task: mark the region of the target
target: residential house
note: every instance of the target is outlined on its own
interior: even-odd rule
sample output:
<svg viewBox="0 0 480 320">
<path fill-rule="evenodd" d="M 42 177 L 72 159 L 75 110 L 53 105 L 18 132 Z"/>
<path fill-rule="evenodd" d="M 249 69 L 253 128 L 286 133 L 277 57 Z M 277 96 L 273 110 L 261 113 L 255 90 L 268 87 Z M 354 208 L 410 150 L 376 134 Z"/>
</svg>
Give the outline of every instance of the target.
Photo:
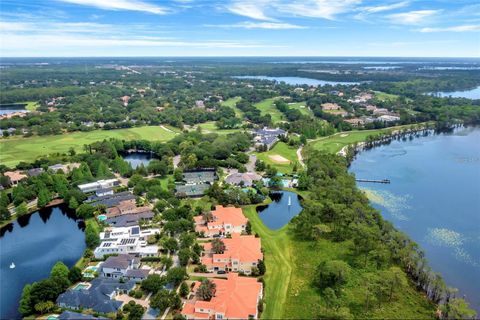
<svg viewBox="0 0 480 320">
<path fill-rule="evenodd" d="M 103 319 L 107 320 L 107 318 L 101 317 L 96 317 L 90 314 L 85 314 L 69 311 L 64 311 L 55 319 L 62 320 L 103 320 Z"/>
<path fill-rule="evenodd" d="M 149 211 L 138 213 L 134 213 L 121 215 L 113 217 L 110 217 L 105 220 L 106 223 L 115 227 L 126 227 L 138 225 L 139 223 L 143 221 L 152 220 L 155 215 L 153 211 Z"/>
<path fill-rule="evenodd" d="M 126 96 L 123 96 L 120 98 L 123 103 L 124 106 L 127 107 L 130 99 L 130 96 L 124 95 Z"/>
<path fill-rule="evenodd" d="M 226 279 L 216 279 L 212 278 L 211 280 L 215 285 L 215 292 L 210 301 L 203 301 L 196 298 L 195 295 L 200 286 L 200 282 L 195 282 L 193 290 L 193 298 L 189 299 L 184 305 L 181 314 L 189 320 L 192 319 L 258 319 L 258 304 L 263 295 L 263 285 L 254 278 L 244 277 L 240 277 L 235 273 L 230 273 Z"/>
<path fill-rule="evenodd" d="M 100 196 L 100 197 L 96 195 L 91 196 L 87 199 L 87 203 L 90 203 L 92 206 L 103 205 L 109 208 L 116 206 L 123 202 L 128 201 L 129 201 L 134 204 L 136 203 L 135 197 L 131 192 L 125 191 L 123 192 L 115 193 L 111 195 Z"/>
<path fill-rule="evenodd" d="M 78 168 L 80 167 L 80 163 L 70 163 L 68 164 L 57 164 L 49 166 L 48 169 L 53 170 L 51 171 L 57 172 L 60 170 L 67 174 L 68 173 L 70 173 L 73 169 Z"/>
<path fill-rule="evenodd" d="M 391 122 L 400 121 L 400 117 L 396 115 L 390 114 L 388 115 L 382 115 L 377 118 L 377 120 L 385 122 Z"/>
<path fill-rule="evenodd" d="M 148 269 L 139 269 L 140 265 L 140 259 L 131 255 L 127 254 L 121 254 L 117 256 L 111 256 L 106 259 L 100 266 L 99 272 L 102 277 L 111 278 L 125 278 L 136 282 L 140 282 L 144 280 L 148 275 L 151 271 Z"/>
<path fill-rule="evenodd" d="M 91 281 L 89 287 L 84 289 L 71 288 L 58 296 L 56 303 L 62 308 L 66 308 L 75 310 L 86 309 L 91 309 L 97 312 L 106 314 L 112 312 L 117 312 L 124 303 L 115 299 L 116 296 L 120 294 L 125 294 L 132 290 L 135 286 L 135 281 L 130 280 L 125 282 L 119 281 L 119 279 L 105 278 L 96 278 Z"/>
<path fill-rule="evenodd" d="M 261 250 L 261 239 L 251 235 L 241 235 L 237 233 L 233 233 L 231 238 L 222 239 L 225 246 L 225 249 L 223 253 L 214 253 L 212 250 L 212 244 L 208 243 L 204 244 L 204 255 L 201 259 L 202 264 L 206 266 L 209 272 L 223 271 L 232 272 L 239 272 L 247 274 L 251 274 L 252 268 L 257 267 L 259 260 L 263 260 L 263 254 Z"/>
<path fill-rule="evenodd" d="M 253 172 L 247 172 L 245 173 L 233 173 L 226 177 L 225 182 L 232 185 L 238 185 L 247 187 L 251 187 L 255 182 L 262 179 L 263 178 L 259 175 Z"/>
<path fill-rule="evenodd" d="M 279 139 L 279 137 L 285 136 L 288 134 L 285 130 L 277 128 L 276 129 L 272 129 L 265 127 L 262 129 L 260 129 L 253 131 L 254 137 L 254 142 L 256 146 L 261 146 L 266 145 L 268 149 L 271 149 Z"/>
<path fill-rule="evenodd" d="M 111 188 L 106 188 L 104 189 L 100 189 L 95 191 L 95 195 L 99 197 L 107 196 L 108 195 L 112 195 L 114 194 L 114 190 Z"/>
<path fill-rule="evenodd" d="M 341 106 L 335 103 L 324 103 L 322 104 L 321 105 L 323 111 L 324 111 L 341 110 Z"/>
<path fill-rule="evenodd" d="M 241 233 L 245 231 L 248 220 L 244 215 L 241 208 L 231 207 L 224 207 L 218 204 L 215 209 L 216 210 L 211 211 L 212 221 L 205 221 L 203 216 L 195 216 L 194 218 L 196 226 L 195 229 L 198 233 L 204 233 L 205 237 L 220 236 L 235 233 Z"/>
<path fill-rule="evenodd" d="M 29 177 L 18 170 L 14 170 L 16 171 L 8 171 L 4 172 L 4 176 L 8 177 L 11 185 L 16 186 L 20 181 L 25 179 Z"/>
<path fill-rule="evenodd" d="M 204 101 L 200 100 L 196 100 L 198 101 L 195 101 L 195 107 L 198 108 L 205 108 Z"/>
<path fill-rule="evenodd" d="M 106 228 L 105 231 L 100 233 L 101 244 L 93 251 L 96 258 L 102 258 L 106 255 L 111 254 L 134 254 L 142 257 L 149 256 L 158 256 L 158 246 L 154 245 L 148 245 L 147 240 L 148 236 L 160 233 L 160 229 L 153 229 L 141 230 L 139 226 L 133 226 L 129 227 L 116 227 Z"/>
<path fill-rule="evenodd" d="M 27 171 L 27 175 L 30 177 L 34 177 L 38 176 L 45 171 L 41 168 L 33 168 L 28 170 Z"/>
<path fill-rule="evenodd" d="M 364 124 L 364 120 L 360 118 L 354 118 L 350 119 L 346 119 L 342 121 L 349 123 L 350 125 L 351 123 L 351 125 L 356 127 L 361 126 Z"/>
<path fill-rule="evenodd" d="M 78 185 L 78 187 L 82 192 L 87 193 L 92 192 L 103 189 L 110 188 L 120 185 L 118 179 L 108 179 L 106 180 L 99 180 L 94 182 Z"/>
</svg>

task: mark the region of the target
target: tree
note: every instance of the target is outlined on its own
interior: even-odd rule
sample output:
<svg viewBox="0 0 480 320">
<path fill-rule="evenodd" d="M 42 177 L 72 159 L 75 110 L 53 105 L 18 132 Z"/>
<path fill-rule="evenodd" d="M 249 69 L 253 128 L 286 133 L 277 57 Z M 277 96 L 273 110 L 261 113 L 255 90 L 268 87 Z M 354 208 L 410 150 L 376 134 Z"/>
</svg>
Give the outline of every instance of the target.
<svg viewBox="0 0 480 320">
<path fill-rule="evenodd" d="M 72 196 L 69 201 L 68 204 L 69 204 L 69 208 L 73 210 L 78 209 L 76 208 L 80 205 L 79 204 L 76 198 Z"/>
<path fill-rule="evenodd" d="M 264 275 L 266 271 L 266 267 L 264 262 L 263 260 L 259 260 L 258 263 L 257 267 L 259 272 L 259 275 Z"/>
<path fill-rule="evenodd" d="M 226 248 L 224 243 L 221 239 L 217 238 L 216 238 L 212 240 L 211 244 L 212 250 L 215 254 L 219 254 L 224 252 Z"/>
<path fill-rule="evenodd" d="M 167 280 L 168 282 L 172 282 L 175 286 L 179 285 L 187 276 L 186 269 L 182 267 L 175 267 L 170 269 L 169 269 L 167 273 Z"/>
<path fill-rule="evenodd" d="M 24 202 L 21 203 L 21 204 L 16 207 L 15 212 L 17 216 L 21 216 L 27 214 L 28 214 L 28 208 L 26 203 Z"/>
<path fill-rule="evenodd" d="M 246 234 L 251 235 L 252 233 L 252 227 L 250 221 L 247 221 L 247 223 L 245 229 Z"/>
<path fill-rule="evenodd" d="M 30 296 L 31 306 L 34 307 L 37 303 L 47 301 L 56 301 L 57 297 L 63 290 L 63 285 L 57 281 L 50 278 L 48 278 L 34 283 L 30 291 Z"/>
<path fill-rule="evenodd" d="M 191 253 L 189 248 L 182 248 L 184 249 L 180 249 L 178 253 L 179 261 L 181 266 L 186 266 L 188 263 L 190 259 Z"/>
<path fill-rule="evenodd" d="M 34 307 L 35 311 L 36 311 L 41 314 L 44 314 L 49 312 L 55 308 L 57 306 L 51 301 L 44 301 L 37 303 Z"/>
<path fill-rule="evenodd" d="M 350 266 L 345 262 L 341 260 L 331 260 L 322 263 L 318 266 L 316 272 L 314 281 L 315 285 L 321 289 L 328 287 L 337 288 L 347 282 L 350 272 Z"/>
<path fill-rule="evenodd" d="M 154 294 L 163 288 L 167 282 L 166 278 L 161 276 L 157 274 L 153 274 L 148 276 L 145 280 L 143 280 L 141 284 L 141 288 L 146 291 L 150 292 Z"/>
<path fill-rule="evenodd" d="M 30 293 L 31 291 L 32 285 L 28 284 L 26 284 L 23 289 L 21 297 L 19 304 L 19 308 L 18 310 L 22 316 L 26 316 L 32 314 L 33 312 L 31 301 Z"/>
<path fill-rule="evenodd" d="M 138 304 L 134 304 L 133 306 L 130 306 L 130 308 L 127 319 L 130 320 L 141 320 L 145 311 L 144 307 Z"/>
<path fill-rule="evenodd" d="M 52 267 L 50 274 L 50 277 L 53 278 L 57 278 L 57 277 L 61 278 L 68 279 L 69 274 L 69 270 L 68 268 L 63 262 L 59 261 Z"/>
<path fill-rule="evenodd" d="M 75 283 L 81 281 L 82 279 L 83 278 L 81 269 L 75 266 L 74 266 L 69 270 L 68 279 L 69 279 L 71 283 Z"/>
<path fill-rule="evenodd" d="M 89 204 L 85 203 L 82 204 L 76 208 L 76 212 L 77 216 L 81 218 L 86 219 L 93 217 L 94 215 L 95 208 Z"/>
<path fill-rule="evenodd" d="M 452 298 L 449 302 L 442 306 L 442 310 L 444 314 L 444 319 L 474 319 L 477 315 L 476 311 L 470 309 L 468 302 L 461 298 Z"/>
<path fill-rule="evenodd" d="M 87 223 L 85 230 L 85 241 L 88 248 L 93 249 L 99 245 L 100 241 L 99 232 L 96 227 L 93 223 Z"/>
<path fill-rule="evenodd" d="M 212 281 L 208 279 L 203 279 L 196 293 L 199 298 L 200 299 L 206 301 L 210 301 L 213 296 L 214 296 L 215 292 L 216 285 Z"/>
<path fill-rule="evenodd" d="M 41 208 L 48 204 L 51 200 L 51 195 L 49 191 L 46 187 L 42 187 L 39 191 L 38 196 L 37 206 Z"/>
<path fill-rule="evenodd" d="M 178 243 L 176 239 L 172 237 L 169 237 L 163 241 L 163 247 L 167 250 L 171 252 L 178 250 Z"/>
<path fill-rule="evenodd" d="M 188 295 L 190 291 L 190 290 L 188 286 L 185 282 L 182 282 L 180 287 L 179 292 L 181 297 L 186 298 Z"/>
<path fill-rule="evenodd" d="M 153 308 L 159 309 L 161 313 L 162 312 L 169 307 L 172 301 L 172 296 L 173 296 L 168 290 L 164 289 L 162 289 L 152 296 L 150 300 L 150 306 Z"/>
</svg>

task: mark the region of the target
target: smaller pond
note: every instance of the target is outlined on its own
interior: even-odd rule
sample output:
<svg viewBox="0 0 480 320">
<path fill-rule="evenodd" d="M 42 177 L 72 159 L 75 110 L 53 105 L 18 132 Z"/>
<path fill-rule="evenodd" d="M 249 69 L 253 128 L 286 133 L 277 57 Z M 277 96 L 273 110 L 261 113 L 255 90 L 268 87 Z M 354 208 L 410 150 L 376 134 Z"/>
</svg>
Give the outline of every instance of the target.
<svg viewBox="0 0 480 320">
<path fill-rule="evenodd" d="M 14 103 L 11 104 L 0 104 L 0 115 L 10 114 L 12 113 L 26 111 L 25 106 L 26 108 L 26 104 Z"/>
<path fill-rule="evenodd" d="M 123 159 L 131 164 L 132 168 L 135 169 L 141 165 L 142 164 L 146 167 L 154 157 L 150 152 L 130 152 L 123 155 Z"/>
<path fill-rule="evenodd" d="M 465 98 L 470 99 L 480 99 L 480 86 L 477 87 L 473 89 L 464 91 L 444 92 L 440 92 L 432 93 L 433 95 L 441 97 Z"/>
<path fill-rule="evenodd" d="M 298 77 L 280 77 L 258 76 L 236 76 L 233 78 L 242 79 L 249 79 L 266 80 L 280 82 L 284 82 L 290 85 L 303 85 L 316 86 L 333 85 L 331 86 L 340 85 L 352 85 L 359 84 L 359 82 L 349 82 L 329 81 L 319 80 L 310 78 Z"/>
<path fill-rule="evenodd" d="M 285 225 L 294 217 L 300 213 L 303 209 L 300 203 L 301 197 L 293 192 L 287 191 L 271 192 L 269 197 L 273 200 L 270 204 L 257 207 L 257 211 L 263 223 L 269 228 L 273 230 L 279 229 Z"/>
</svg>

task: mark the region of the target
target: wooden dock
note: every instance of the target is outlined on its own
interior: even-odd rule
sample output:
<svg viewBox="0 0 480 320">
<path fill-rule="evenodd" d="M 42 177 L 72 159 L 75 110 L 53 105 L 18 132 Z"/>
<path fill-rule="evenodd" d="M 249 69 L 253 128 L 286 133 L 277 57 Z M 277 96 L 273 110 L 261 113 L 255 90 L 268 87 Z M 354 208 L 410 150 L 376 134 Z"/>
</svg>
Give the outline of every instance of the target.
<svg viewBox="0 0 480 320">
<path fill-rule="evenodd" d="M 357 182 L 361 182 L 376 183 L 389 184 L 392 182 L 388 179 L 377 180 L 373 179 L 356 179 Z"/>
</svg>

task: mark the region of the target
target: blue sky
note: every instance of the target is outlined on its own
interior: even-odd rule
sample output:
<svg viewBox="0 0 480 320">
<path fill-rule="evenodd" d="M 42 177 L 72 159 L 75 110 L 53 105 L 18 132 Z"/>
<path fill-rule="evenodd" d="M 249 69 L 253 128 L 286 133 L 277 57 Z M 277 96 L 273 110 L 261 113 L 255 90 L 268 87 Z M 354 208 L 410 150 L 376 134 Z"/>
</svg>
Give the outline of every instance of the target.
<svg viewBox="0 0 480 320">
<path fill-rule="evenodd" d="M 355 0 L 159 0 L 0 0 L 0 56 L 9 57 L 64 56 L 390 56 L 480 57 L 480 2 L 469 0 L 406 1 L 398 0 L 367 1 Z"/>
</svg>

